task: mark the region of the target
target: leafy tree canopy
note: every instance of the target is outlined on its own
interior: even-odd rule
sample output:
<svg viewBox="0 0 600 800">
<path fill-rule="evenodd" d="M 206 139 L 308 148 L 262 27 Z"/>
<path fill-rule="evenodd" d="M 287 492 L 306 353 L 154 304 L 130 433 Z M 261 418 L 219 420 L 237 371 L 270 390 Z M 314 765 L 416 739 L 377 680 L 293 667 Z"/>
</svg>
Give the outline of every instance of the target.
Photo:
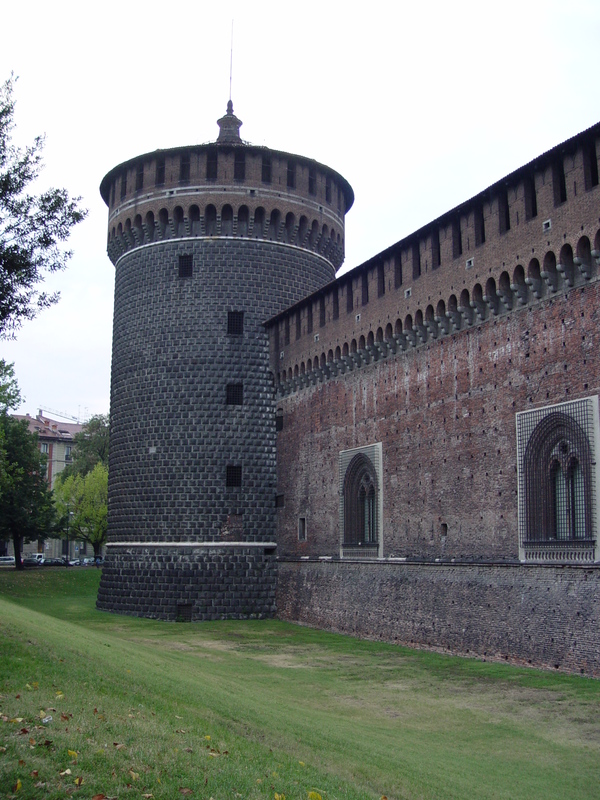
<svg viewBox="0 0 600 800">
<path fill-rule="evenodd" d="M 107 526 L 108 468 L 101 463 L 97 463 L 93 469 L 85 475 L 77 474 L 63 477 L 64 471 L 58 478 L 54 491 L 56 507 L 63 522 L 63 530 L 70 538 L 84 540 L 93 546 L 95 556 L 99 555 L 102 546 L 106 540 Z"/>
<path fill-rule="evenodd" d="M 0 413 L 17 407 L 21 401 L 20 391 L 14 373 L 14 365 L 7 363 L 4 359 L 0 359 Z"/>
<path fill-rule="evenodd" d="M 22 541 L 29 541 L 44 536 L 52 529 L 54 517 L 54 509 L 51 492 L 46 481 L 46 457 L 39 452 L 37 436 L 29 431 L 27 423 L 10 416 L 5 411 L 0 414 L 0 539 L 13 539 L 17 569 L 22 567 L 20 556 Z"/>
<path fill-rule="evenodd" d="M 58 301 L 59 293 L 49 294 L 38 290 L 39 284 L 43 282 L 45 273 L 58 271 L 64 269 L 71 253 L 60 246 L 68 237 L 73 226 L 84 219 L 87 212 L 78 207 L 80 198 L 71 199 L 65 189 L 50 189 L 38 195 L 30 193 L 30 186 L 42 169 L 43 136 L 37 136 L 31 145 L 23 149 L 12 144 L 12 133 L 14 129 L 14 103 L 13 94 L 15 80 L 12 76 L 0 86 L 0 338 L 11 338 L 23 320 L 35 317 L 40 310 Z"/>
<path fill-rule="evenodd" d="M 82 431 L 74 436 L 74 446 L 72 454 L 73 461 L 61 474 L 63 479 L 73 475 L 85 475 L 94 469 L 97 464 L 101 464 L 108 468 L 109 432 L 109 415 L 95 415 L 86 424 Z"/>
</svg>

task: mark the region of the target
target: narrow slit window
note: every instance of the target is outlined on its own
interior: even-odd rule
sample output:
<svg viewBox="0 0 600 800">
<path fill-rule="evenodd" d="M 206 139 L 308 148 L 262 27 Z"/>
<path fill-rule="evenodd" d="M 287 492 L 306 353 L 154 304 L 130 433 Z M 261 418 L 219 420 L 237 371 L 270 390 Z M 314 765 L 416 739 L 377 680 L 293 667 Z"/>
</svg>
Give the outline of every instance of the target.
<svg viewBox="0 0 600 800">
<path fill-rule="evenodd" d="M 245 180 L 246 171 L 245 152 L 242 150 L 236 149 L 235 153 L 234 162 L 234 180 L 241 181 Z"/>
<path fill-rule="evenodd" d="M 262 159 L 262 166 L 261 179 L 263 183 L 272 183 L 272 167 L 271 156 L 267 154 L 263 154 Z"/>
<path fill-rule="evenodd" d="M 316 175 L 316 171 L 315 167 L 309 167 L 308 186 L 308 190 L 310 195 L 316 195 L 316 188 L 317 182 Z"/>
<path fill-rule="evenodd" d="M 120 198 L 121 200 L 125 198 L 127 191 L 127 174 L 123 173 L 121 177 L 121 181 Z"/>
<path fill-rule="evenodd" d="M 209 181 L 217 181 L 218 163 L 218 152 L 216 147 L 210 147 L 207 151 L 206 174 L 206 179 Z"/>
<path fill-rule="evenodd" d="M 156 166 L 155 181 L 155 186 L 164 185 L 165 181 L 165 157 L 157 158 Z"/>
<path fill-rule="evenodd" d="M 180 182 L 186 183 L 189 182 L 190 176 L 190 156 L 189 152 L 182 154 L 180 160 L 180 173 L 179 178 Z"/>
<path fill-rule="evenodd" d="M 565 202 L 567 198 L 566 185 L 566 181 L 564 169 L 564 162 L 561 156 L 553 165 L 552 171 L 554 200 L 554 205 L 557 206 Z"/>
<path fill-rule="evenodd" d="M 525 216 L 527 221 L 536 217 L 537 217 L 537 201 L 534 177 L 532 176 L 527 176 L 524 181 Z"/>
<path fill-rule="evenodd" d="M 138 164 L 136 172 L 136 191 L 139 191 L 143 189 L 144 181 L 144 166 L 143 162 Z"/>
<path fill-rule="evenodd" d="M 293 160 L 288 160 L 287 165 L 287 188 L 295 189 L 296 185 L 296 164 Z"/>
</svg>

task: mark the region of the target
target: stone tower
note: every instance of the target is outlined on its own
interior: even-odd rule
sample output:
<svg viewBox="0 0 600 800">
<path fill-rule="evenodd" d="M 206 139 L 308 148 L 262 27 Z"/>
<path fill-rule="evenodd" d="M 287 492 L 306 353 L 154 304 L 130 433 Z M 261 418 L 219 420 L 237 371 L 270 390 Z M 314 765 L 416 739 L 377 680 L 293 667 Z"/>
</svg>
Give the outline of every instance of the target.
<svg viewBox="0 0 600 800">
<path fill-rule="evenodd" d="M 99 190 L 109 209 L 108 254 L 116 269 L 112 364 L 108 550 L 97 602 L 99 609 L 166 619 L 205 619 L 267 615 L 274 612 L 276 568 L 275 513 L 276 472 L 274 388 L 264 321 L 332 280 L 344 256 L 344 215 L 354 201 L 351 187 L 341 175 L 313 160 L 245 143 L 230 100 L 215 143 L 154 151 L 118 165 L 105 176 Z"/>
</svg>

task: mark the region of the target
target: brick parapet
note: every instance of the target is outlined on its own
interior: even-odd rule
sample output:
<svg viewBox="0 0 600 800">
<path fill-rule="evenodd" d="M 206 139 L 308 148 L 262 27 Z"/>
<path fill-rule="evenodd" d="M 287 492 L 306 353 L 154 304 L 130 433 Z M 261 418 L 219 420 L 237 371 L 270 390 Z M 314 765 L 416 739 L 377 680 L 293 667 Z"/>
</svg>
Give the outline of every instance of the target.
<svg viewBox="0 0 600 800">
<path fill-rule="evenodd" d="M 360 338 L 389 341 L 395 349 L 394 334 L 403 348 L 431 340 L 561 292 L 596 275 L 600 253 L 600 186 L 592 185 L 586 188 L 585 153 L 590 141 L 600 141 L 600 124 L 548 153 L 354 269 L 269 323 L 272 369 L 282 377 L 308 371 L 308 363 L 336 360 L 336 351 L 359 349 Z M 557 163 L 564 164 L 566 200 L 555 205 L 553 171 Z M 486 241 L 476 247 L 473 228 L 475 210 L 483 207 Z M 536 181 L 537 216 L 526 219 L 526 183 Z M 505 192 L 511 228 L 501 233 L 499 223 L 501 198 Z M 463 251 L 459 256 L 452 251 L 453 231 L 456 220 L 460 218 Z M 432 243 L 439 234 L 440 266 L 432 267 Z M 421 274 L 412 277 L 414 249 L 421 254 Z M 285 325 L 291 329 L 290 342 L 283 346 Z M 348 295 L 351 290 L 353 299 L 349 307 Z"/>
</svg>

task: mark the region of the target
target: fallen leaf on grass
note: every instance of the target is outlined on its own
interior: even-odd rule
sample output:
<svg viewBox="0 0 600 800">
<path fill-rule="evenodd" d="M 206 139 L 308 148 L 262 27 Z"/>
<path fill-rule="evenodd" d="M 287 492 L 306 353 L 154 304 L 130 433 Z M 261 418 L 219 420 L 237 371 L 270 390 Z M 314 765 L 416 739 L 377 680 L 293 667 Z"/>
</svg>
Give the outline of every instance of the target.
<svg viewBox="0 0 600 800">
<path fill-rule="evenodd" d="M 139 773 L 134 772 L 131 768 L 129 771 L 129 773 L 134 781 L 136 781 L 139 777 Z"/>
<path fill-rule="evenodd" d="M 70 769 L 68 768 L 63 771 L 59 772 L 60 777 L 62 777 L 67 776 L 72 774 Z"/>
<path fill-rule="evenodd" d="M 55 695 L 56 698 L 60 699 L 64 697 L 64 693 L 61 691 L 57 691 Z"/>
<path fill-rule="evenodd" d="M 34 788 L 44 788 L 46 785 L 46 783 L 40 781 L 35 784 L 34 783 Z"/>
<path fill-rule="evenodd" d="M 74 781 L 75 785 L 80 786 L 82 785 L 84 781 L 83 777 L 79 776 L 74 779 Z"/>
<path fill-rule="evenodd" d="M 146 799 L 144 800 L 149 800 L 154 797 L 153 794 L 149 793 L 145 793 L 147 794 L 142 794 L 142 797 Z"/>
<path fill-rule="evenodd" d="M 30 774 L 31 777 L 38 777 L 39 775 L 38 770 L 33 770 Z"/>
<path fill-rule="evenodd" d="M 31 691 L 36 690 L 40 687 L 39 686 L 38 682 L 34 682 L 31 684 L 27 683 L 26 686 L 27 689 Z"/>
<path fill-rule="evenodd" d="M 17 779 L 17 781 L 15 785 L 12 790 L 13 792 L 17 792 L 21 790 L 22 786 L 22 783 L 20 779 Z"/>
<path fill-rule="evenodd" d="M 0 752 L 6 752 L 7 748 L 5 746 L 1 746 L 3 747 L 0 747 Z"/>
<path fill-rule="evenodd" d="M 20 717 L 16 717 L 9 720 L 10 723 L 21 723 L 23 720 L 24 719 Z"/>
<path fill-rule="evenodd" d="M 187 748 L 185 748 L 185 752 L 190 753 L 194 752 L 193 751 L 193 749 L 189 747 Z"/>
<path fill-rule="evenodd" d="M 286 800 L 285 794 L 278 793 L 276 792 L 274 796 L 274 800 Z"/>
<path fill-rule="evenodd" d="M 25 728 L 22 728 L 19 733 L 19 735 L 24 735 L 29 733 L 29 729 Z"/>
<path fill-rule="evenodd" d="M 317 792 L 313 791 L 309 791 L 311 792 L 308 792 L 308 800 L 322 800 L 322 795 Z"/>
<path fill-rule="evenodd" d="M 77 758 L 78 755 L 77 751 L 72 750 L 68 750 L 68 755 L 73 758 Z"/>
<path fill-rule="evenodd" d="M 193 793 L 193 791 L 189 788 L 185 787 L 180 787 L 179 790 L 180 793 L 184 795 L 192 795 Z"/>
<path fill-rule="evenodd" d="M 114 747 L 118 750 L 121 750 L 126 748 L 126 745 L 122 743 L 113 742 Z"/>
<path fill-rule="evenodd" d="M 23 759 L 19 759 L 18 764 L 20 766 L 25 766 L 25 761 Z"/>
<path fill-rule="evenodd" d="M 387 796 L 383 795 L 382 795 L 380 800 L 388 800 Z"/>
<path fill-rule="evenodd" d="M 61 712 L 61 720 L 64 721 L 68 721 L 70 717 L 71 718 L 72 718 L 72 714 L 68 713 L 65 713 Z"/>
<path fill-rule="evenodd" d="M 30 746 L 33 747 L 36 745 L 36 740 L 30 737 L 29 742 Z"/>
<path fill-rule="evenodd" d="M 106 800 L 106 795 L 101 793 L 99 794 L 97 794 L 92 797 L 92 800 Z"/>
</svg>

